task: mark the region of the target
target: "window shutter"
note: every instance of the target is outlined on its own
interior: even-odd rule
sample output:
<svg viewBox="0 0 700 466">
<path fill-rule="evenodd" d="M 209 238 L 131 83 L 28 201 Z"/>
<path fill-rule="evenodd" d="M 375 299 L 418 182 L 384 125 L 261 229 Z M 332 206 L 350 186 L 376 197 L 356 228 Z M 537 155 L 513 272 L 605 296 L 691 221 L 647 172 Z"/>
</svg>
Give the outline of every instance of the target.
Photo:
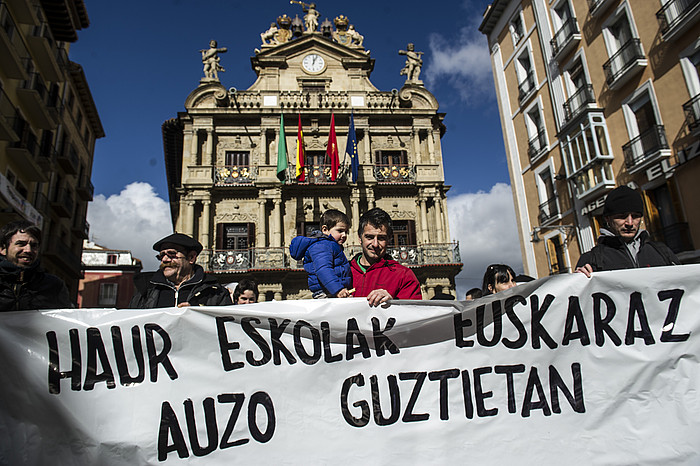
<svg viewBox="0 0 700 466">
<path fill-rule="evenodd" d="M 225 224 L 223 223 L 218 223 L 216 226 L 216 249 L 224 249 L 224 232 Z"/>
<path fill-rule="evenodd" d="M 255 223 L 248 223 L 247 225 L 248 243 L 248 247 L 251 248 L 255 247 Z"/>
<path fill-rule="evenodd" d="M 415 226 L 415 221 L 411 220 L 409 220 L 408 222 L 407 220 L 408 240 L 408 244 L 411 245 L 417 245 Z"/>
</svg>

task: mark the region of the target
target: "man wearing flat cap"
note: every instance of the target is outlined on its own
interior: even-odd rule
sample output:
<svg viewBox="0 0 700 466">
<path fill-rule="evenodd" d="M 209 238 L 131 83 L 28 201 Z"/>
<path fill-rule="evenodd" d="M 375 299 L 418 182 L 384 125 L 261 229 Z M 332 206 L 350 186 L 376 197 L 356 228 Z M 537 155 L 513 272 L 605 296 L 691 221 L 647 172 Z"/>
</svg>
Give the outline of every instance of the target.
<svg viewBox="0 0 700 466">
<path fill-rule="evenodd" d="M 137 290 L 128 307 L 138 309 L 173 307 L 233 305 L 229 292 L 212 277 L 207 276 L 201 266 L 196 264 L 196 259 L 203 247 L 198 241 L 187 235 L 180 233 L 174 233 L 160 240 L 153 245 L 153 249 L 158 252 L 157 257 L 161 262 L 159 269 L 143 289 Z"/>
<path fill-rule="evenodd" d="M 646 230 L 640 229 L 640 225 L 643 214 L 643 202 L 640 194 L 627 186 L 623 185 L 616 188 L 609 193 L 604 204 L 603 215 L 608 228 L 602 228 L 598 243 L 592 250 L 582 255 L 577 264 L 575 271 L 583 273 L 589 278 L 594 271 L 614 270 L 658 266 L 677 265 L 681 263 L 673 252 L 663 243 L 652 241 L 649 234 Z"/>
</svg>

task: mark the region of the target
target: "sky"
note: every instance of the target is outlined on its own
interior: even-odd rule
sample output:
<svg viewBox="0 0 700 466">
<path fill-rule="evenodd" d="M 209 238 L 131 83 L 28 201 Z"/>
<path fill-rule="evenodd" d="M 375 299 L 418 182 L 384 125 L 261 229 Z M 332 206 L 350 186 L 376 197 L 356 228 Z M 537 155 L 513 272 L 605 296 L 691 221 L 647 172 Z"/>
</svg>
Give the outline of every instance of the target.
<svg viewBox="0 0 700 466">
<path fill-rule="evenodd" d="M 260 36 L 280 14 L 304 17 L 301 7 L 282 0 L 260 2 L 221 0 L 122 0 L 118 2 L 85 0 L 91 26 L 79 32 L 79 40 L 70 47 L 70 59 L 83 66 L 107 137 L 97 140 L 92 176 L 96 196 L 87 209 L 92 241 L 110 248 L 129 249 L 144 262 L 145 271 L 157 266 L 151 244 L 172 231 L 168 205 L 161 124 L 184 110 L 184 101 L 203 76 L 200 49 L 205 49 L 212 38 L 229 51 L 219 56 L 226 71 L 218 75 L 225 88 L 247 89 L 256 79 L 249 60 L 261 43 Z M 364 38 L 364 45 L 376 62 L 370 80 L 382 91 L 401 88 L 406 78 L 399 73 L 406 59 L 398 54 L 410 42 L 425 55 L 421 78 L 440 103 L 440 112 L 445 112 L 446 133 L 442 140 L 446 184 L 452 186 L 448 194 L 448 214 L 452 239 L 459 241 L 464 269 L 457 278 L 458 296 L 462 300 L 467 289 L 480 285 L 484 270 L 489 263 L 508 263 L 518 272 L 523 271 L 504 148 L 486 38 L 477 30 L 489 0 L 472 0 L 430 3 L 414 1 L 319 1 L 315 3 L 323 21 L 344 14 Z"/>
</svg>

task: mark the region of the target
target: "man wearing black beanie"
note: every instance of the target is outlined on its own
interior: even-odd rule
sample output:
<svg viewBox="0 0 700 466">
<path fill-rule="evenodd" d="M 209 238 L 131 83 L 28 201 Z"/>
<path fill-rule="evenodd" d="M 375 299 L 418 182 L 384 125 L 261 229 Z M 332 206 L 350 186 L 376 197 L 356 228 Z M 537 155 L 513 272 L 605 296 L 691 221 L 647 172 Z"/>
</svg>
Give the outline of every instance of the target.
<svg viewBox="0 0 700 466">
<path fill-rule="evenodd" d="M 594 271 L 615 270 L 644 267 L 676 265 L 681 264 L 673 252 L 663 243 L 651 241 L 649 233 L 645 230 L 639 228 L 643 214 L 643 202 L 640 194 L 627 186 L 623 185 L 616 188 L 609 193 L 606 199 L 603 214 L 608 228 L 602 228 L 598 243 L 592 250 L 582 255 L 577 264 L 575 271 L 583 273 L 589 278 Z"/>
</svg>

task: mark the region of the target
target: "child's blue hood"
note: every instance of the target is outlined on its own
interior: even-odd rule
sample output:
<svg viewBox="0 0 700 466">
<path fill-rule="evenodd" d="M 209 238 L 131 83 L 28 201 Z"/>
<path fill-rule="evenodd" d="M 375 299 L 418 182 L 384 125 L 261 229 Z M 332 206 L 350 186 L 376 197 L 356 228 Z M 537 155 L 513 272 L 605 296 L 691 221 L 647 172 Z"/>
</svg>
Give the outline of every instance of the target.
<svg viewBox="0 0 700 466">
<path fill-rule="evenodd" d="M 313 244 L 320 240 L 330 238 L 326 235 L 323 235 L 322 231 L 314 230 L 310 237 L 298 236 L 292 239 L 291 243 L 289 248 L 291 257 L 296 260 L 302 260 L 308 248 Z"/>
</svg>

